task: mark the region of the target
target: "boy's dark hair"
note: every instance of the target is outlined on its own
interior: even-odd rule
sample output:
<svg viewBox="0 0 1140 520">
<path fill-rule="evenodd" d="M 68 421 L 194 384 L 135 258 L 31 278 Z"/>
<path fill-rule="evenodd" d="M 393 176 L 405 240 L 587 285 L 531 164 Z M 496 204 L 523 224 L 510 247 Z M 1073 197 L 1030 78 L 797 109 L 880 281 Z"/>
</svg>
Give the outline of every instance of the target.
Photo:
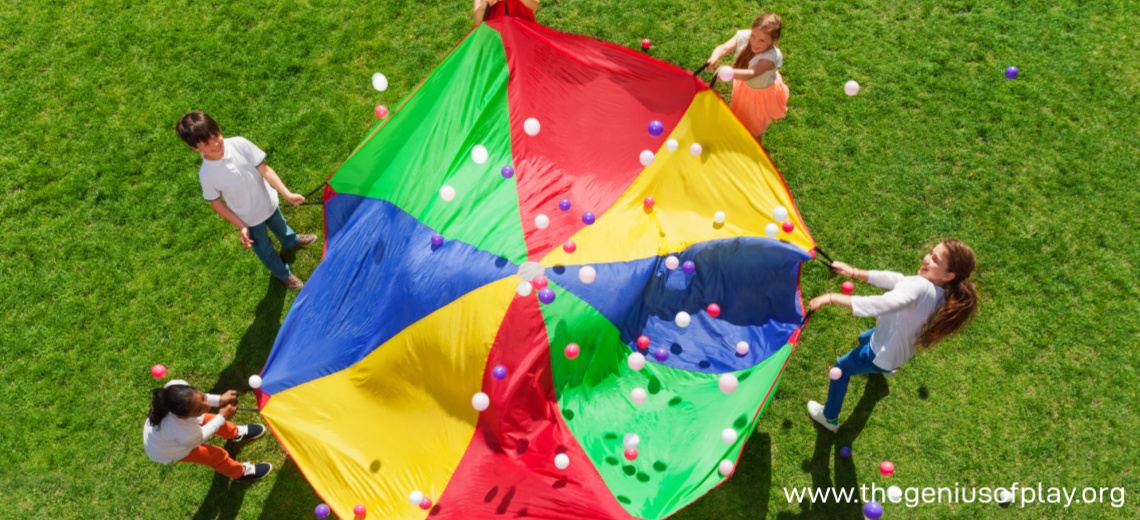
<svg viewBox="0 0 1140 520">
<path fill-rule="evenodd" d="M 173 413 L 177 416 L 183 417 L 188 416 L 193 407 L 194 388 L 187 385 L 175 385 L 168 387 L 152 390 L 152 401 L 151 408 L 148 414 L 148 420 L 154 429 L 159 429 L 162 421 L 169 413 Z"/>
<path fill-rule="evenodd" d="M 176 131 L 182 140 L 192 147 L 197 147 L 200 143 L 208 141 L 212 137 L 216 135 L 221 135 L 220 127 L 216 121 L 208 115 L 200 111 L 193 111 L 186 114 L 180 119 L 176 125 Z"/>
</svg>

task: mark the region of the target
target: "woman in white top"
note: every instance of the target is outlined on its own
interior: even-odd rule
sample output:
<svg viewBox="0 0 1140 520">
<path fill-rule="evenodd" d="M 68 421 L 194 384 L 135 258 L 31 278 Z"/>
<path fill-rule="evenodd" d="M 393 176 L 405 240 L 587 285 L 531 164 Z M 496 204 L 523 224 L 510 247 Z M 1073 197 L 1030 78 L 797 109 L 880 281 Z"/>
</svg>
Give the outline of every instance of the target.
<svg viewBox="0 0 1140 520">
<path fill-rule="evenodd" d="M 850 296 L 834 293 L 818 296 L 810 301 L 810 309 L 814 311 L 826 305 L 839 305 L 850 309 L 855 317 L 878 317 L 876 327 L 859 335 L 859 345 L 836 362 L 835 367 L 841 369 L 841 377 L 831 380 L 826 405 L 810 400 L 807 406 L 809 415 L 828 430 L 835 431 L 839 426 L 838 418 L 851 375 L 892 372 L 907 362 L 918 349 L 929 347 L 961 329 L 976 313 L 977 297 L 973 285 L 968 279 L 976 265 L 976 254 L 967 244 L 955 239 L 949 239 L 937 245 L 924 258 L 916 276 L 909 276 L 887 271 L 865 271 L 837 261 L 832 264 L 833 270 L 842 276 L 861 280 L 890 291 L 878 296 Z"/>
<path fill-rule="evenodd" d="M 167 465 L 175 461 L 198 463 L 209 466 L 219 473 L 241 482 L 255 481 L 265 477 L 273 469 L 270 463 L 249 464 L 235 462 L 223 448 L 202 443 L 210 436 L 217 433 L 226 439 L 236 441 L 256 439 L 264 434 L 265 426 L 254 424 L 237 426 L 228 421 L 237 411 L 236 405 L 237 393 L 231 390 L 222 395 L 206 394 L 190 386 L 183 380 L 172 380 L 162 388 L 153 390 L 151 408 L 144 426 L 144 447 L 148 457 L 156 462 Z M 205 413 L 212 407 L 220 407 L 217 415 Z"/>
<path fill-rule="evenodd" d="M 730 40 L 715 48 L 707 63 L 710 68 L 715 70 L 717 63 L 730 52 L 735 52 L 733 66 L 734 78 L 731 103 L 731 109 L 745 126 L 758 140 L 772 121 L 786 116 L 789 91 L 778 71 L 782 64 L 782 54 L 776 46 L 782 31 L 782 22 L 779 16 L 773 13 L 766 13 L 755 19 L 750 29 L 739 30 Z"/>
</svg>

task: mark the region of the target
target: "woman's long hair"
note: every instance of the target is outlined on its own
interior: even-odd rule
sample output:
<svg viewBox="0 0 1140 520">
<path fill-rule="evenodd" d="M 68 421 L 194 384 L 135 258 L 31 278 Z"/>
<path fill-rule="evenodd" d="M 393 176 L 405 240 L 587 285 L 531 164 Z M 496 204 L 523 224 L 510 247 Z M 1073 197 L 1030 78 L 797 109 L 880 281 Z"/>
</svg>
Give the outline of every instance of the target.
<svg viewBox="0 0 1140 520">
<path fill-rule="evenodd" d="M 779 16 L 773 13 L 765 13 L 755 19 L 751 26 L 751 29 L 759 28 L 770 36 L 773 46 L 778 42 L 782 29 L 782 21 Z M 746 44 L 737 57 L 733 64 L 733 68 L 738 69 L 746 69 L 750 67 L 749 62 L 757 54 L 752 49 L 750 44 Z"/>
<path fill-rule="evenodd" d="M 193 408 L 193 400 L 195 389 L 187 385 L 173 385 L 165 388 L 159 388 L 152 391 L 152 401 L 150 410 L 148 414 L 148 420 L 155 429 L 160 428 L 161 421 L 170 413 L 183 417 L 188 416 Z"/>
<path fill-rule="evenodd" d="M 935 318 L 928 323 L 918 340 L 920 348 L 928 348 L 958 331 L 976 315 L 978 304 L 977 294 L 973 283 L 968 280 L 976 265 L 976 255 L 969 246 L 957 239 L 951 239 L 941 242 L 947 252 L 947 270 L 954 274 L 954 278 L 944 285 L 945 299 L 943 304 L 936 314 Z"/>
</svg>

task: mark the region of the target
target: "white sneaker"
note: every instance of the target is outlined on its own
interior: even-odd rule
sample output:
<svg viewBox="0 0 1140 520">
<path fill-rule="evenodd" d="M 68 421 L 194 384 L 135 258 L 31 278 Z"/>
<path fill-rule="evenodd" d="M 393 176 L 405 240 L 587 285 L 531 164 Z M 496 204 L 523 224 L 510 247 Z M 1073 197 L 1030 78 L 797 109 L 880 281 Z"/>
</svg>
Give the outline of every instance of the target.
<svg viewBox="0 0 1140 520">
<path fill-rule="evenodd" d="M 832 420 L 825 419 L 823 413 L 824 405 L 812 400 L 807 403 L 807 412 L 812 419 L 830 431 L 834 432 L 840 427 L 838 419 Z"/>
</svg>

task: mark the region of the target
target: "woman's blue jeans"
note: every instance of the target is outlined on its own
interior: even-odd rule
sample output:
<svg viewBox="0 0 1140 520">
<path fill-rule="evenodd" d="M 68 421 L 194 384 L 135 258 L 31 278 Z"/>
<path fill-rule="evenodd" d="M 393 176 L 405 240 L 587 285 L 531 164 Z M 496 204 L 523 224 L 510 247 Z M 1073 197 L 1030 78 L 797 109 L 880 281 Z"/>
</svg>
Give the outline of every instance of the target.
<svg viewBox="0 0 1140 520">
<path fill-rule="evenodd" d="M 842 370 L 842 375 L 839 379 L 831 380 L 827 400 L 824 406 L 823 414 L 826 419 L 838 419 L 848 388 L 850 377 L 858 374 L 881 373 L 888 372 L 873 364 L 875 354 L 868 344 L 875 329 L 873 328 L 859 335 L 857 347 L 838 359 L 834 365 Z"/>
</svg>

